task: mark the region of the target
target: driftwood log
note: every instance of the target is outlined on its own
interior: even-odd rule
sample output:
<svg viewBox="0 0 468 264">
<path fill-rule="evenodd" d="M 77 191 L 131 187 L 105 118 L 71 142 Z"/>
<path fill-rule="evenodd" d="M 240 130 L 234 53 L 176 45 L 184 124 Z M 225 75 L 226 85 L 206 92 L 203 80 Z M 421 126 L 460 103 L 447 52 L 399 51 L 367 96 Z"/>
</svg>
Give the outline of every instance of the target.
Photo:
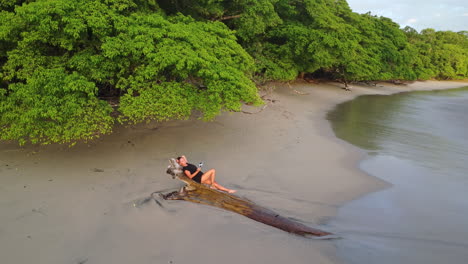
<svg viewBox="0 0 468 264">
<path fill-rule="evenodd" d="M 189 178 L 183 173 L 180 165 L 174 159 L 170 159 L 170 165 L 167 170 L 167 173 L 187 184 L 180 191 L 176 191 L 160 196 L 167 200 L 184 200 L 197 203 L 213 206 L 234 212 L 240 214 L 257 221 L 280 229 L 292 233 L 303 236 L 308 235 L 325 238 L 336 238 L 331 233 L 317 229 L 309 227 L 303 224 L 282 216 L 266 208 L 259 206 L 252 202 L 234 195 L 212 189 L 202 184 L 197 183 Z"/>
</svg>

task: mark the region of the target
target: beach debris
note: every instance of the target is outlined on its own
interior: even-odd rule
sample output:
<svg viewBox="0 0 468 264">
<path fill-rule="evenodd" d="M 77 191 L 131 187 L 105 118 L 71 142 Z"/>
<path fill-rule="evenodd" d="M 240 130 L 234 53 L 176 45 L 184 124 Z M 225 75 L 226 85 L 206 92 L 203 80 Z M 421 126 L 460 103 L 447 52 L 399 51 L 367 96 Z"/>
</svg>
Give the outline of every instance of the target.
<svg viewBox="0 0 468 264">
<path fill-rule="evenodd" d="M 346 87 L 341 88 L 346 91 L 353 91 L 348 87 L 350 86 L 346 86 Z"/>
<path fill-rule="evenodd" d="M 159 195 L 166 200 L 183 200 L 212 206 L 220 208 L 243 215 L 254 220 L 277 228 L 288 232 L 303 236 L 308 236 L 321 237 L 329 239 L 334 238 L 338 238 L 334 234 L 314 228 L 280 215 L 273 211 L 260 206 L 249 200 L 227 193 L 212 189 L 208 186 L 196 182 L 187 177 L 182 171 L 182 167 L 172 158 L 166 172 L 169 174 L 187 184 L 178 191 L 174 191 L 167 194 Z"/>
<path fill-rule="evenodd" d="M 252 112 L 243 110 L 241 110 L 242 113 L 247 114 L 256 114 L 260 113 L 267 108 L 270 104 L 275 103 L 279 100 L 267 98 L 264 98 L 268 95 L 265 95 L 260 98 L 266 103 L 256 112 Z"/>
<path fill-rule="evenodd" d="M 79 260 L 78 259 L 77 264 L 83 264 L 87 262 L 88 260 L 88 258 L 84 258 L 84 259 Z"/>
<path fill-rule="evenodd" d="M 301 92 L 293 88 L 292 87 L 290 83 L 291 82 L 287 82 L 288 87 L 295 93 L 299 95 L 307 95 L 310 93 L 302 92 Z"/>
<path fill-rule="evenodd" d="M 104 172 L 104 170 L 103 169 L 95 168 L 91 171 L 96 172 Z"/>
<path fill-rule="evenodd" d="M 241 112 L 245 114 L 257 114 L 263 111 L 268 105 L 269 104 L 264 104 L 266 105 L 262 106 L 260 110 L 256 112 L 251 112 L 242 110 Z"/>
<path fill-rule="evenodd" d="M 152 199 L 151 195 L 150 197 L 147 197 L 135 200 L 133 203 L 133 206 L 138 208 L 152 200 Z"/>
<path fill-rule="evenodd" d="M 162 198 L 165 199 L 162 193 L 165 192 L 172 190 L 174 190 L 172 188 L 170 189 L 165 189 L 153 192 L 148 196 L 134 200 L 132 203 L 133 207 L 139 208 L 144 205 L 153 200 L 156 204 L 163 208 L 164 208 L 163 204 L 158 200 L 158 198 Z"/>
<path fill-rule="evenodd" d="M 40 214 L 44 216 L 46 216 L 48 215 L 41 210 L 43 209 L 37 208 L 39 209 L 34 208 L 30 211 L 34 212 L 32 213 L 36 213 Z"/>
</svg>

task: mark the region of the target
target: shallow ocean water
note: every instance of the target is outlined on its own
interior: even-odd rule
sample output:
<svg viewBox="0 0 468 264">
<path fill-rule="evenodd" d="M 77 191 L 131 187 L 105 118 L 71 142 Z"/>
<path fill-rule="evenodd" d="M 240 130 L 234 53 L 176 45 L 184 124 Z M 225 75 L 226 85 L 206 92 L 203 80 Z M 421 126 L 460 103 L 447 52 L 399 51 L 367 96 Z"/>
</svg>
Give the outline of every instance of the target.
<svg viewBox="0 0 468 264">
<path fill-rule="evenodd" d="M 386 96 L 376 95 L 358 97 L 354 100 L 339 105 L 327 115 L 337 137 L 368 151 L 368 156 L 360 164 L 360 168 L 370 174 L 389 182 L 392 186 L 386 189 L 368 194 L 341 207 L 336 217 L 327 224 L 344 238 L 336 241 L 338 253 L 345 263 L 467 263 L 468 259 L 468 87 L 458 89 L 438 91 L 404 93 Z"/>
</svg>

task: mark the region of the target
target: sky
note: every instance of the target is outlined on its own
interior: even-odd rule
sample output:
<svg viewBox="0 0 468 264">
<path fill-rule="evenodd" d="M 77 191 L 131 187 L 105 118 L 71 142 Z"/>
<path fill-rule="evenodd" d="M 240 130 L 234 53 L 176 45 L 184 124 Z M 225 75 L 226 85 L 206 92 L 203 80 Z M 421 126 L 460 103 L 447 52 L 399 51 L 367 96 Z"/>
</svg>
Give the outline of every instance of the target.
<svg viewBox="0 0 468 264">
<path fill-rule="evenodd" d="M 468 30 L 468 0 L 382 0 L 347 0 L 348 4 L 354 12 L 361 13 L 366 13 L 370 11 L 372 15 L 382 16 L 390 18 L 402 27 L 409 26 L 419 31 L 426 28 L 432 28 L 441 31 L 451 30 L 456 32 L 464 30 Z"/>
</svg>

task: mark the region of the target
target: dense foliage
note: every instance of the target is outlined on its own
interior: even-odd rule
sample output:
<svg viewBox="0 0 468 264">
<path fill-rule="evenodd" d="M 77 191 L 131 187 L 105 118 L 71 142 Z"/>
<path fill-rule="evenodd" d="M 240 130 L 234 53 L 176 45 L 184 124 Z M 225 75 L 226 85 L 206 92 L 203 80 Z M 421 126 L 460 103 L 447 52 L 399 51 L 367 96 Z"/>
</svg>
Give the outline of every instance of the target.
<svg viewBox="0 0 468 264">
<path fill-rule="evenodd" d="M 420 32 L 410 28 L 400 29 L 399 25 L 387 18 L 352 12 L 345 0 L 152 0 L 1 0 L 0 5 L 0 139 L 34 143 L 71 142 L 90 139 L 111 132 L 114 122 L 135 123 L 150 120 L 184 119 L 196 111 L 209 121 L 222 111 L 238 111 L 242 103 L 260 103 L 254 81 L 280 80 L 287 81 L 308 74 L 350 81 L 371 80 L 461 79 L 468 77 L 468 32 L 437 32 L 429 28 Z"/>
</svg>

